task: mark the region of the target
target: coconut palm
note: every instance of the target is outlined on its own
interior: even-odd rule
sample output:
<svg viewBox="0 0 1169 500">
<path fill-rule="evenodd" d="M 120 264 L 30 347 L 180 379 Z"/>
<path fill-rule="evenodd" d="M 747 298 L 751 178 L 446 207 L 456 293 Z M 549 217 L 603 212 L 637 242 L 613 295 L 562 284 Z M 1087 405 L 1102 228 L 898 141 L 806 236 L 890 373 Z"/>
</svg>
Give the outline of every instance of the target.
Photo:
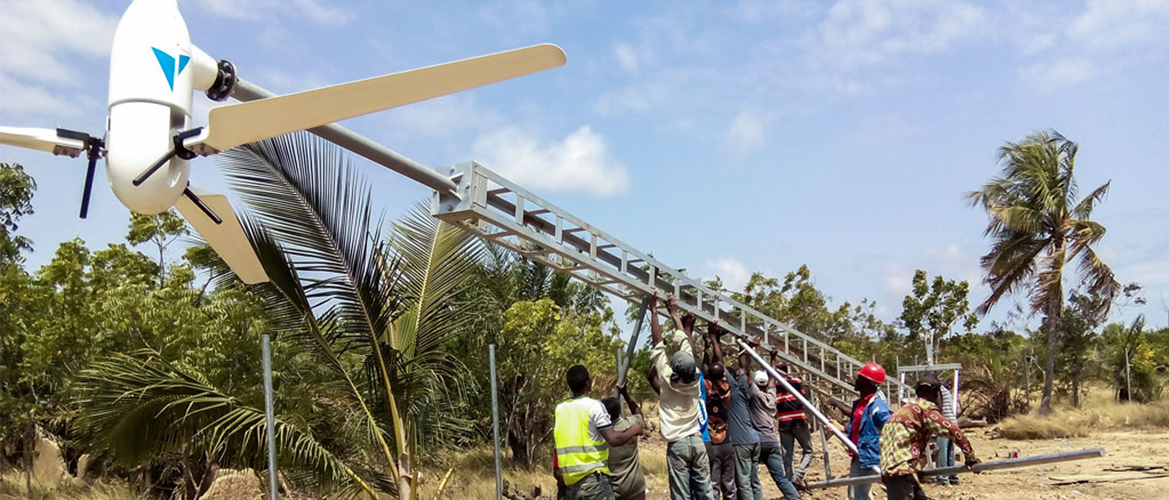
<svg viewBox="0 0 1169 500">
<path fill-rule="evenodd" d="M 980 259 L 991 294 L 977 310 L 985 315 L 1004 295 L 1024 291 L 1030 296 L 1031 311 L 1043 313 L 1047 347 L 1046 374 L 1040 412 L 1050 413 L 1055 370 L 1056 330 L 1064 308 L 1064 287 L 1065 265 L 1078 259 L 1077 273 L 1084 293 L 1107 298 L 1104 303 L 1109 304 L 1121 288 L 1110 268 L 1100 258 L 1092 247 L 1105 235 L 1105 226 L 1091 220 L 1092 209 L 1107 195 L 1110 180 L 1080 199 L 1074 173 L 1077 144 L 1054 132 L 1038 132 L 1017 143 L 1008 143 L 998 150 L 1003 173 L 978 190 L 966 194 L 973 206 L 982 206 L 990 217 L 985 233 L 993 239 L 992 249 Z"/>
<path fill-rule="evenodd" d="M 359 422 L 360 434 L 374 455 L 353 458 L 368 467 L 348 464 L 336 456 L 352 456 L 316 442 L 308 429 L 288 427 L 281 436 L 281 456 L 292 454 L 286 461 L 312 470 L 339 484 L 342 493 L 387 491 L 409 499 L 418 476 L 410 461 L 418 445 L 431 444 L 467 431 L 467 423 L 452 416 L 460 394 L 463 365 L 446 350 L 447 340 L 471 318 L 471 308 L 458 307 L 458 300 L 479 267 L 484 247 L 476 238 L 433 218 L 419 205 L 396 224 L 389 238 L 381 236 L 381 220 L 374 220 L 370 188 L 336 147 L 303 132 L 244 146 L 222 154 L 224 172 L 250 210 L 243 224 L 271 281 L 252 289 L 265 297 L 270 318 L 283 340 L 291 340 L 331 372 L 335 381 L 307 390 L 330 395 L 330 411 L 343 412 L 345 422 Z M 223 449 L 223 444 L 247 438 L 262 444 L 264 437 L 255 428 L 254 410 L 209 387 L 192 387 L 198 376 L 180 368 L 165 371 L 174 380 L 150 384 L 151 396 L 184 402 L 168 407 L 175 436 L 207 446 L 212 453 Z M 118 367 L 133 372 L 133 364 L 99 367 L 91 381 L 116 401 L 132 405 L 151 403 L 131 385 L 101 387 L 101 375 Z M 104 427 L 124 425 L 106 406 Z M 230 270 L 220 265 L 226 279 L 231 279 Z M 265 449 L 257 443 L 255 454 Z"/>
</svg>

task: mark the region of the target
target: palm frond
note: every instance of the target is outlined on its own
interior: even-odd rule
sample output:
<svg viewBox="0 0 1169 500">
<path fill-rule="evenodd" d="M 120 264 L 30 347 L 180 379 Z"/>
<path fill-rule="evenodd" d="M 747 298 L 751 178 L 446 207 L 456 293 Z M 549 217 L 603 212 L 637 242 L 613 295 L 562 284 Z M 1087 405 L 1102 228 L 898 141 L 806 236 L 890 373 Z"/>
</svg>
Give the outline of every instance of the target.
<svg viewBox="0 0 1169 500">
<path fill-rule="evenodd" d="M 263 468 L 266 460 L 265 416 L 262 410 L 248 405 L 210 385 L 197 371 L 165 361 L 156 351 L 144 350 L 129 355 L 118 353 L 98 361 L 82 373 L 79 381 L 82 404 L 88 408 L 81 421 L 81 427 L 94 443 L 109 450 L 114 459 L 136 464 L 187 443 L 199 443 L 213 454 L 219 463 L 229 466 Z M 322 483 L 340 485 L 353 481 L 372 496 L 373 492 L 367 482 L 305 430 L 278 418 L 274 423 L 281 463 L 313 471 Z"/>
<path fill-rule="evenodd" d="M 346 162 L 338 147 L 302 132 L 251 144 L 223 153 L 221 161 L 229 181 L 252 210 L 254 215 L 291 258 L 303 278 L 304 296 L 312 301 L 311 307 L 337 306 L 339 316 L 359 329 L 349 340 L 356 342 L 368 342 L 387 329 L 398 310 L 397 297 L 380 266 L 385 249 L 378 234 L 379 228 L 373 219 L 369 186 L 353 166 Z"/>
<path fill-rule="evenodd" d="M 1095 205 L 1102 201 L 1109 191 L 1111 180 L 1095 189 L 1090 193 L 1079 201 L 1072 210 L 1072 214 L 1075 219 L 1082 220 L 1089 220 Z"/>
</svg>

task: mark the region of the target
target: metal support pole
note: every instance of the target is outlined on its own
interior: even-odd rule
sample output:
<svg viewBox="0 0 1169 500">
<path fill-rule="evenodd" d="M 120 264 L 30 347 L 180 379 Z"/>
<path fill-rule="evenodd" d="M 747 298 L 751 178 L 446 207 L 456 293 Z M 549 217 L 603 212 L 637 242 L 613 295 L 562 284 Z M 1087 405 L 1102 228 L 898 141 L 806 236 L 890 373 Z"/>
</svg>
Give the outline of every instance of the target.
<svg viewBox="0 0 1169 500">
<path fill-rule="evenodd" d="M 926 470 L 919 472 L 920 476 L 947 476 L 960 473 L 979 472 L 1030 466 L 1069 461 L 1097 458 L 1105 456 L 1107 452 L 1102 448 L 1093 448 L 1052 454 L 979 463 L 970 468 L 963 466 L 946 467 Z M 810 483 L 806 486 L 810 489 L 814 489 L 855 485 L 881 481 L 881 476 L 862 476 Z"/>
<path fill-rule="evenodd" d="M 649 304 L 651 296 L 647 296 L 642 302 L 632 333 L 630 341 L 626 348 L 626 352 L 624 358 L 624 362 L 618 366 L 617 385 L 623 384 L 626 380 L 627 371 L 636 350 L 636 346 L 643 323 L 648 311 Z"/>
<path fill-rule="evenodd" d="M 352 131 L 335 123 L 307 130 L 307 131 L 420 183 L 440 193 L 457 197 L 457 187 L 454 182 L 437 172 Z M 235 99 L 246 102 L 275 96 L 277 95 L 249 81 L 238 79 L 230 95 Z"/>
<path fill-rule="evenodd" d="M 495 356 L 495 344 L 489 344 L 489 359 L 491 386 L 492 409 L 493 423 L 493 437 L 495 468 L 496 492 L 495 500 L 502 500 L 502 481 L 501 460 L 499 419 L 498 408 L 498 401 L 497 378 Z"/>
<path fill-rule="evenodd" d="M 822 446 L 822 454 L 825 470 L 825 476 L 826 480 L 832 480 L 832 475 L 831 470 L 827 436 L 827 432 L 824 424 L 817 422 L 813 422 L 819 426 L 819 433 Z M 811 398 L 815 400 L 815 391 L 813 390 L 808 393 Z"/>
<path fill-rule="evenodd" d="M 278 493 L 278 484 L 276 462 L 276 449 L 274 425 L 274 409 L 271 358 L 270 336 L 262 333 L 261 337 L 263 378 L 265 402 L 265 421 L 268 457 L 269 495 L 269 500 L 276 500 Z"/>
<path fill-rule="evenodd" d="M 854 454 L 859 454 L 856 445 L 850 441 L 846 435 L 834 426 L 828 418 L 817 408 L 813 405 L 802 395 L 792 387 L 788 381 L 783 377 L 758 354 L 741 338 L 736 338 L 739 346 L 760 364 L 767 373 L 781 385 L 791 394 L 811 413 L 825 426 L 830 429 L 839 440 Z"/>
<path fill-rule="evenodd" d="M 953 402 L 954 413 L 956 417 L 960 412 L 959 384 L 960 370 L 955 369 L 954 373 L 953 392 Z"/>
<path fill-rule="evenodd" d="M 1130 357 L 1130 348 L 1126 346 L 1125 351 L 1125 360 L 1126 364 L 1125 368 L 1126 376 L 1126 385 L 1127 397 L 1126 401 L 1132 402 L 1133 398 L 1131 382 Z"/>
</svg>

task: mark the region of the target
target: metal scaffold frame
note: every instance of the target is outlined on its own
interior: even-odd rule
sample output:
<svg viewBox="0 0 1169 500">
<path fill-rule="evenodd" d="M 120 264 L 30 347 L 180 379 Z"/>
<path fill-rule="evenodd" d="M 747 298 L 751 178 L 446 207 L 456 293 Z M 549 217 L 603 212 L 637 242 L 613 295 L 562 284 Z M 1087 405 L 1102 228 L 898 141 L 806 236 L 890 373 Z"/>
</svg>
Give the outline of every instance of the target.
<svg viewBox="0 0 1169 500">
<path fill-rule="evenodd" d="M 829 401 L 847 411 L 849 399 L 856 395 L 851 382 L 852 376 L 864 363 L 821 341 L 717 291 L 621 241 L 513 183 L 478 163 L 466 162 L 449 167 L 450 178 L 457 187 L 454 193 L 436 191 L 432 200 L 432 215 L 531 259 L 566 273 L 583 282 L 634 304 L 640 304 L 644 296 L 655 292 L 676 294 L 680 308 L 707 322 L 718 321 L 722 327 L 738 337 L 749 336 L 761 340 L 761 348 L 775 352 L 784 361 L 815 377 L 813 388 L 827 396 Z M 891 400 L 896 398 L 905 384 L 889 376 L 885 384 L 885 393 Z"/>
</svg>

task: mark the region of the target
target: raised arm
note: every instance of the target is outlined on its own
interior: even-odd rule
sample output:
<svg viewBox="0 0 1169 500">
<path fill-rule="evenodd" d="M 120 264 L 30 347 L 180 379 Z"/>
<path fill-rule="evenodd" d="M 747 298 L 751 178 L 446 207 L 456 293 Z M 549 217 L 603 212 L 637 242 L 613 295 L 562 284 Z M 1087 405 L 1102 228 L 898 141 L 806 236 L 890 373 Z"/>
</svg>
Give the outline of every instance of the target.
<svg viewBox="0 0 1169 500">
<path fill-rule="evenodd" d="M 725 366 L 723 353 L 722 352 L 720 339 L 722 330 L 716 319 L 715 321 L 709 324 L 707 330 L 709 341 L 711 348 L 710 350 L 713 357 L 711 361 L 715 364 L 721 364 Z"/>
<path fill-rule="evenodd" d="M 640 407 L 631 397 L 628 393 L 625 385 L 618 385 L 617 388 L 618 393 L 622 396 L 631 413 L 635 415 L 641 415 Z"/>
<path fill-rule="evenodd" d="M 647 380 L 651 387 L 655 393 L 660 395 L 660 388 L 658 376 L 657 367 L 652 365 L 647 373 Z"/>
<path fill-rule="evenodd" d="M 745 348 L 740 350 L 737 369 L 736 376 L 749 375 L 752 367 L 752 358 Z M 759 345 L 748 337 L 744 337 L 744 341 L 752 348 L 756 347 Z"/>
<path fill-rule="evenodd" d="M 669 293 L 667 297 L 667 308 L 672 319 L 673 319 L 676 329 L 685 333 L 689 336 L 687 330 L 682 322 L 678 307 L 678 299 L 673 293 Z"/>
<path fill-rule="evenodd" d="M 662 336 L 662 329 L 657 318 L 657 291 L 655 291 L 649 300 L 648 305 L 649 318 L 650 322 L 651 338 L 652 345 L 660 344 L 663 341 Z"/>
</svg>

